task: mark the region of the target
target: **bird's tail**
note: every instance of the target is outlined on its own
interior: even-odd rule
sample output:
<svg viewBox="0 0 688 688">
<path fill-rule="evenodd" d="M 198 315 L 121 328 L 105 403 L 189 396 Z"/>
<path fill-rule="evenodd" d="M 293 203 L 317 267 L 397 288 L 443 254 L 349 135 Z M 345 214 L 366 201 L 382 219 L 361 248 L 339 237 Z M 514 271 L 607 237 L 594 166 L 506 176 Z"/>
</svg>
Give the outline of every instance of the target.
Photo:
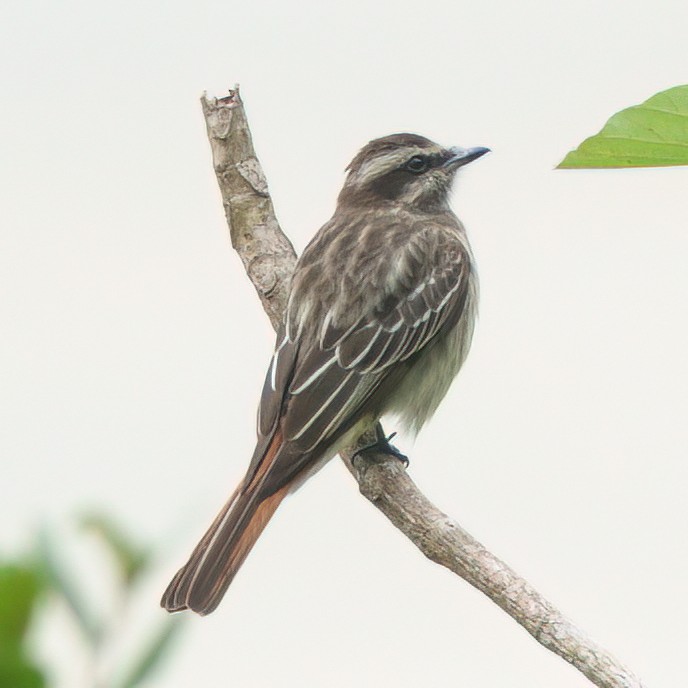
<svg viewBox="0 0 688 688">
<path fill-rule="evenodd" d="M 218 515 L 193 552 L 189 560 L 177 573 L 162 596 L 161 605 L 168 611 L 173 612 L 190 609 L 202 615 L 209 614 L 217 607 L 234 577 L 268 522 L 289 490 L 289 484 L 267 496 L 261 494 L 262 479 L 273 460 L 280 445 L 280 438 L 275 437 L 269 447 L 255 474 L 249 480 L 244 479 Z"/>
</svg>

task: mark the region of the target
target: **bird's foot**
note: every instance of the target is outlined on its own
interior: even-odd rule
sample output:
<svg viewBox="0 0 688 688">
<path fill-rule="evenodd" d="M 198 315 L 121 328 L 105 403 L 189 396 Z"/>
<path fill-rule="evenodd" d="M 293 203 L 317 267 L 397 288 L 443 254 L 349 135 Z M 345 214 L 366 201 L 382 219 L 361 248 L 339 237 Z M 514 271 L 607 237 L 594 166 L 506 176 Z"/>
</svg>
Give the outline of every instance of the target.
<svg viewBox="0 0 688 688">
<path fill-rule="evenodd" d="M 396 436 L 396 432 L 391 433 L 389 436 L 384 436 L 379 425 L 376 429 L 377 438 L 375 442 L 365 446 L 355 452 L 352 457 L 352 462 L 360 455 L 369 451 L 373 451 L 392 456 L 401 462 L 406 469 L 410 463 L 408 457 L 398 450 L 394 445 L 390 444 L 390 440 Z"/>
</svg>

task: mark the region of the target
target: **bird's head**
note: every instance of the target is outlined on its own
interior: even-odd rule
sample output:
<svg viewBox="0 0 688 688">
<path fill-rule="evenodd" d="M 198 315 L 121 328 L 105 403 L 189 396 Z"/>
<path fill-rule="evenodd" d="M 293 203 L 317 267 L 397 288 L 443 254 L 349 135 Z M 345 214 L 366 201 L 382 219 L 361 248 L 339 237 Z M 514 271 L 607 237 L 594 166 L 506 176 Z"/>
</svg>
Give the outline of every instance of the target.
<svg viewBox="0 0 688 688">
<path fill-rule="evenodd" d="M 419 209 L 426 208 L 430 210 L 446 204 L 448 193 L 457 169 L 490 151 L 484 147 L 467 148 L 444 148 L 424 137 L 414 134 L 400 133 L 373 140 L 361 149 L 347 168 L 348 175 L 339 198 L 339 203 L 368 203 L 378 201 L 391 201 L 404 205 L 411 205 Z"/>
</svg>

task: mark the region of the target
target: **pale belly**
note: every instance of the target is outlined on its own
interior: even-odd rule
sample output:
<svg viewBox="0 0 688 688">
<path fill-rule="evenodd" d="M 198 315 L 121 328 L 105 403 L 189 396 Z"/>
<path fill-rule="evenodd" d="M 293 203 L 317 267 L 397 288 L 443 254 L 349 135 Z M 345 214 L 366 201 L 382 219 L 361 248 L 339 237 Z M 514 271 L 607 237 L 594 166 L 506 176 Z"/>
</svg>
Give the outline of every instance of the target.
<svg viewBox="0 0 688 688">
<path fill-rule="evenodd" d="M 477 284 L 470 288 L 463 314 L 454 328 L 439 337 L 437 341 L 431 342 L 416 360 L 389 399 L 383 412 L 397 415 L 402 425 L 411 433 L 417 433 L 425 422 L 431 417 L 444 397 L 463 364 L 469 352 L 477 312 Z"/>
</svg>

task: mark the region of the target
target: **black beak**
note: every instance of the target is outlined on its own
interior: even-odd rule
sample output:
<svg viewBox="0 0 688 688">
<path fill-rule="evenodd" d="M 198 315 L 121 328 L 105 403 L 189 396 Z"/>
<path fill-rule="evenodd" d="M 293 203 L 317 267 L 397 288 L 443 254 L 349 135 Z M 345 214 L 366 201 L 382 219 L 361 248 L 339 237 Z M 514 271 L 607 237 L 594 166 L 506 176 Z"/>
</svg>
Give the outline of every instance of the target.
<svg viewBox="0 0 688 688">
<path fill-rule="evenodd" d="M 442 166 L 456 169 L 469 163 L 491 151 L 490 149 L 485 147 L 476 147 L 465 149 L 457 147 L 451 147 L 448 151 L 451 155 Z"/>
</svg>

